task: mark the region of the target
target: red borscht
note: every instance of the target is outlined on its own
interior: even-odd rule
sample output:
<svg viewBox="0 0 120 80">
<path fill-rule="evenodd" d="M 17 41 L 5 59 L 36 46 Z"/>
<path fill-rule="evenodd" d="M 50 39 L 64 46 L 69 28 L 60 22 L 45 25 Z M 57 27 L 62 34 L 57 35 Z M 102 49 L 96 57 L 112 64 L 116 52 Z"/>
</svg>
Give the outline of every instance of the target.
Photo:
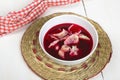
<svg viewBox="0 0 120 80">
<path fill-rule="evenodd" d="M 82 58 L 86 56 L 91 52 L 93 44 L 93 41 L 91 36 L 89 32 L 81 26 L 76 24 L 70 23 L 62 23 L 64 24 L 59 24 L 55 26 L 54 26 L 50 29 L 48 31 L 45 35 L 44 40 L 44 47 L 47 52 L 52 56 L 59 59 L 64 60 L 69 60 L 67 61 L 76 60 Z"/>
</svg>

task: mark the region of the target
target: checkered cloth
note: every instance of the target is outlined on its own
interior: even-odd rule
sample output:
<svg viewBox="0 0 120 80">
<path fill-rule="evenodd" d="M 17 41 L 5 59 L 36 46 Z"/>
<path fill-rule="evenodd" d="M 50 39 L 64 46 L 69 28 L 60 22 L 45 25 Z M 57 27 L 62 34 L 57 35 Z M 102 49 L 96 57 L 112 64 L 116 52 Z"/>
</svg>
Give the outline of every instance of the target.
<svg viewBox="0 0 120 80">
<path fill-rule="evenodd" d="M 57 6 L 70 4 L 75 3 L 81 1 L 79 0 L 34 0 L 33 2 L 21 10 L 16 12 L 16 11 L 8 13 L 9 14 L 5 17 L 0 16 L 0 37 L 7 34 L 12 32 L 17 29 L 23 26 L 24 25 L 25 25 L 31 22 L 37 18 L 39 16 L 45 12 L 49 7 L 53 6 Z"/>
</svg>

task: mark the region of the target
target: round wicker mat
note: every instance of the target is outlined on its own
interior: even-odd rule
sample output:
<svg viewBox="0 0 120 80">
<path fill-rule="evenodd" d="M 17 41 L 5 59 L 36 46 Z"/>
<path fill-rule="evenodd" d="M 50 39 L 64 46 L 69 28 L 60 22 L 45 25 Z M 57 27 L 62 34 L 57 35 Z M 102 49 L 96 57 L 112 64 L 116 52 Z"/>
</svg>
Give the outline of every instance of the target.
<svg viewBox="0 0 120 80">
<path fill-rule="evenodd" d="M 95 22 L 92 20 L 84 17 L 85 19 L 86 19 L 92 23 L 97 30 L 99 37 L 99 43 L 97 48 L 93 55 L 87 60 L 84 62 L 77 65 L 70 66 L 66 66 L 55 63 L 45 55 L 41 48 L 39 44 L 38 35 L 39 37 L 39 31 L 43 24 L 48 20 L 53 17 L 65 14 L 76 15 L 80 16 L 78 17 L 83 17 L 77 14 L 73 13 L 68 13 L 62 12 L 64 13 L 55 13 L 51 15 L 44 17 L 41 18 L 33 23 L 27 30 L 24 34 L 21 43 L 21 51 L 25 61 L 31 70 L 37 74 L 37 75 L 46 80 L 86 80 L 96 75 L 100 72 L 102 71 L 102 70 L 110 60 L 110 59 L 112 52 L 112 48 L 111 43 L 107 35 L 100 26 L 100 25 Z"/>
</svg>

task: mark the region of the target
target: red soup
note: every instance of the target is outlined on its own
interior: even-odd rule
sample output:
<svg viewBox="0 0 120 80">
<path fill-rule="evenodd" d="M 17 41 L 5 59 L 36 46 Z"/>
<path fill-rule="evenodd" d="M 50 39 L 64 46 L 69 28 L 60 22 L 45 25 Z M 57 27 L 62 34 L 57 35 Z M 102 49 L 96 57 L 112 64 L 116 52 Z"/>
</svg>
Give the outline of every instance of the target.
<svg viewBox="0 0 120 80">
<path fill-rule="evenodd" d="M 64 24 L 59 24 L 55 26 L 54 26 L 49 30 L 48 31 L 45 35 L 44 40 L 44 47 L 47 52 L 52 56 L 59 59 L 64 60 L 76 60 L 84 57 L 88 55 L 91 51 L 93 45 L 93 41 L 91 36 L 89 32 L 81 26 L 76 24 L 70 23 L 62 23 Z"/>
</svg>

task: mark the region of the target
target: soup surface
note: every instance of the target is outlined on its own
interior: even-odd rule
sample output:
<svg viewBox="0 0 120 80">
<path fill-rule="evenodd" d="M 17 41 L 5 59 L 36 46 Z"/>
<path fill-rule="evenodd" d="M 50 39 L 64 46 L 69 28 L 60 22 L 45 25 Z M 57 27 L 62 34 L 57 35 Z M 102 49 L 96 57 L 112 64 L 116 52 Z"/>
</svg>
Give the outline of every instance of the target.
<svg viewBox="0 0 120 80">
<path fill-rule="evenodd" d="M 44 40 L 44 47 L 47 52 L 54 57 L 60 59 L 69 61 L 74 60 L 76 60 L 82 58 L 86 56 L 91 52 L 93 44 L 93 41 L 91 36 L 89 32 L 81 26 L 76 24 L 70 23 L 62 23 L 64 24 L 59 24 L 55 26 L 54 26 L 50 29 L 48 31 L 45 35 Z"/>
</svg>

